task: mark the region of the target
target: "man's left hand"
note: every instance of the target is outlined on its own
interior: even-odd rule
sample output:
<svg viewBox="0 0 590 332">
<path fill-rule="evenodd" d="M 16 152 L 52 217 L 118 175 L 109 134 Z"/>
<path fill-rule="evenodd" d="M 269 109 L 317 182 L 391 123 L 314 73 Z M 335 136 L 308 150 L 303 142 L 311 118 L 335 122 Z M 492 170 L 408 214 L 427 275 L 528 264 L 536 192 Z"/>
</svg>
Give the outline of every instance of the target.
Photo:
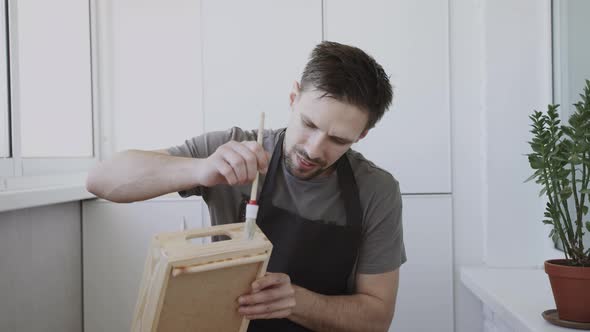
<svg viewBox="0 0 590 332">
<path fill-rule="evenodd" d="M 263 277 L 258 279 L 252 283 L 252 292 L 239 297 L 238 302 L 240 305 L 238 312 L 248 319 L 262 319 L 285 318 L 291 314 L 296 304 L 294 287 L 291 283 L 289 276 L 282 273 L 268 273 Z"/>
</svg>

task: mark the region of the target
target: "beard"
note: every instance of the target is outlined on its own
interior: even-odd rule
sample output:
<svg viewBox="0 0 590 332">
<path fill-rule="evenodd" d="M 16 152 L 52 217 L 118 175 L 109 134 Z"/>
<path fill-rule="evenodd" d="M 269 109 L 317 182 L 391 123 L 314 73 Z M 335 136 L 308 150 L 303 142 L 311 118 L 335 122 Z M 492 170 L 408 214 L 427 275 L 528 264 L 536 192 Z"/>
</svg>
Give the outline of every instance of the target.
<svg viewBox="0 0 590 332">
<path fill-rule="evenodd" d="M 285 167 L 290 174 L 302 180 L 309 180 L 314 178 L 318 176 L 327 171 L 331 167 L 326 167 L 327 163 L 326 161 L 318 158 L 314 159 L 308 157 L 310 156 L 301 148 L 297 146 L 293 146 L 290 150 L 283 153 L 283 159 Z M 299 164 L 298 158 L 304 160 L 313 164 L 315 169 L 310 170 L 306 171 L 300 169 Z"/>
</svg>

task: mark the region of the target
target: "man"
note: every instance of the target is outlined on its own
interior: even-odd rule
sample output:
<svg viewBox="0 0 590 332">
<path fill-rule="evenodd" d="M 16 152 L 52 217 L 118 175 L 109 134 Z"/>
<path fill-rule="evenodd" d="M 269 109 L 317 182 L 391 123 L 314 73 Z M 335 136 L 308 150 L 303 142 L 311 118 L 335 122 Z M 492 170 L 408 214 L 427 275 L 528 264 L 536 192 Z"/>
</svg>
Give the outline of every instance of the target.
<svg viewBox="0 0 590 332">
<path fill-rule="evenodd" d="M 291 116 L 287 129 L 263 131 L 263 148 L 256 144 L 256 131 L 246 131 L 235 127 L 227 131 L 208 133 L 192 139 L 179 146 L 157 151 L 125 151 L 99 165 L 90 173 L 87 183 L 88 190 L 101 197 L 117 202 L 129 202 L 147 199 L 171 192 L 179 192 L 182 196 L 201 195 L 208 205 L 213 224 L 243 221 L 243 209 L 257 171 L 262 172 L 257 223 L 274 245 L 266 276 L 253 282 L 251 292 L 239 298 L 239 313 L 252 320 L 249 331 L 387 331 L 393 317 L 399 278 L 399 268 L 406 260 L 402 234 L 401 213 L 402 205 L 398 182 L 388 173 L 350 149 L 351 145 L 366 136 L 391 104 L 392 88 L 382 67 L 360 49 L 333 42 L 323 42 L 314 49 L 299 83 L 295 82 L 290 95 Z"/>
</svg>

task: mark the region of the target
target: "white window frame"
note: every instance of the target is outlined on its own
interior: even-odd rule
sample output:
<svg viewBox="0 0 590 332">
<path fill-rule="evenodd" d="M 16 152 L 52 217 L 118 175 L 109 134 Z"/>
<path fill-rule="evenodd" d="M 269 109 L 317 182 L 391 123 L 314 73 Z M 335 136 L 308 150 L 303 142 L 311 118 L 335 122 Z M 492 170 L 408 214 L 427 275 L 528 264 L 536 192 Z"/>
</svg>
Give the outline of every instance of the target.
<svg viewBox="0 0 590 332">
<path fill-rule="evenodd" d="M 7 86 L 9 99 L 9 104 L 10 158 L 0 158 L 0 211 L 45 204 L 89 198 L 94 197 L 85 190 L 85 180 L 87 172 L 100 158 L 99 135 L 100 130 L 99 119 L 98 67 L 97 28 L 97 19 L 96 0 L 88 0 L 90 46 L 89 55 L 90 62 L 92 129 L 92 156 L 86 157 L 26 158 L 21 157 L 20 116 L 18 88 L 18 24 L 17 20 L 18 6 L 18 0 L 0 0 L 6 8 L 8 47 L 8 61 L 7 74 L 9 78 Z M 28 196 L 31 202 L 26 203 Z"/>
<path fill-rule="evenodd" d="M 562 96 L 562 91 L 568 87 L 568 71 L 564 70 L 561 58 L 567 58 L 567 39 L 561 38 L 564 25 L 565 23 L 567 25 L 566 17 L 561 17 L 567 13 L 567 8 L 562 1 L 552 1 L 551 2 L 552 12 L 551 12 L 552 46 L 552 80 L 553 84 L 552 89 L 552 103 L 554 104 L 559 100 L 561 104 Z M 551 253 L 555 254 L 557 253 L 556 257 L 563 255 L 563 248 L 561 248 L 559 241 L 555 242 L 550 238 L 547 240 L 551 242 Z M 558 110 L 560 119 L 564 119 L 570 114 L 561 107 Z"/>
<path fill-rule="evenodd" d="M 3 73 L 0 71 L 0 89 L 5 90 L 1 92 L 6 94 L 5 104 L 0 106 L 0 112 L 6 112 L 6 114 L 1 114 L 0 117 L 6 117 L 7 122 L 6 125 L 7 133 L 2 133 L 2 135 L 6 135 L 8 145 L 7 148 L 8 156 L 0 156 L 0 174 L 6 174 L 11 173 L 12 168 L 12 164 L 10 160 L 11 155 L 10 123 L 9 94 L 8 77 L 8 54 L 5 48 L 7 41 L 6 20 L 5 9 L 6 1 L 0 1 L 0 32 L 2 35 L 0 39 L 0 44 L 5 46 L 0 46 L 0 50 L 4 50 L 3 57 L 0 57 L 1 65 L 4 66 Z M 0 183 L 0 190 L 2 187 L 2 183 Z"/>
</svg>

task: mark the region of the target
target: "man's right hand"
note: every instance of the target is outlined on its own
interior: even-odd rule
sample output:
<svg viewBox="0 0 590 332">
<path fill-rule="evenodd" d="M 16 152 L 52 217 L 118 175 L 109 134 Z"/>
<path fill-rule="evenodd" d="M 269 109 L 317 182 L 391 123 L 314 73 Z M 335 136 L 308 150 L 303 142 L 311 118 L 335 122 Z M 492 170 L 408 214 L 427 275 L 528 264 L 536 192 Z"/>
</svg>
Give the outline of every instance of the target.
<svg viewBox="0 0 590 332">
<path fill-rule="evenodd" d="M 263 149 L 256 141 L 246 141 L 240 142 L 234 141 L 230 141 L 221 146 L 211 155 L 208 158 L 200 160 L 201 164 L 199 168 L 199 181 L 200 185 L 208 187 L 220 184 L 226 184 L 233 185 L 251 183 L 255 179 L 257 171 L 265 175 L 269 164 L 270 154 Z"/>
</svg>

